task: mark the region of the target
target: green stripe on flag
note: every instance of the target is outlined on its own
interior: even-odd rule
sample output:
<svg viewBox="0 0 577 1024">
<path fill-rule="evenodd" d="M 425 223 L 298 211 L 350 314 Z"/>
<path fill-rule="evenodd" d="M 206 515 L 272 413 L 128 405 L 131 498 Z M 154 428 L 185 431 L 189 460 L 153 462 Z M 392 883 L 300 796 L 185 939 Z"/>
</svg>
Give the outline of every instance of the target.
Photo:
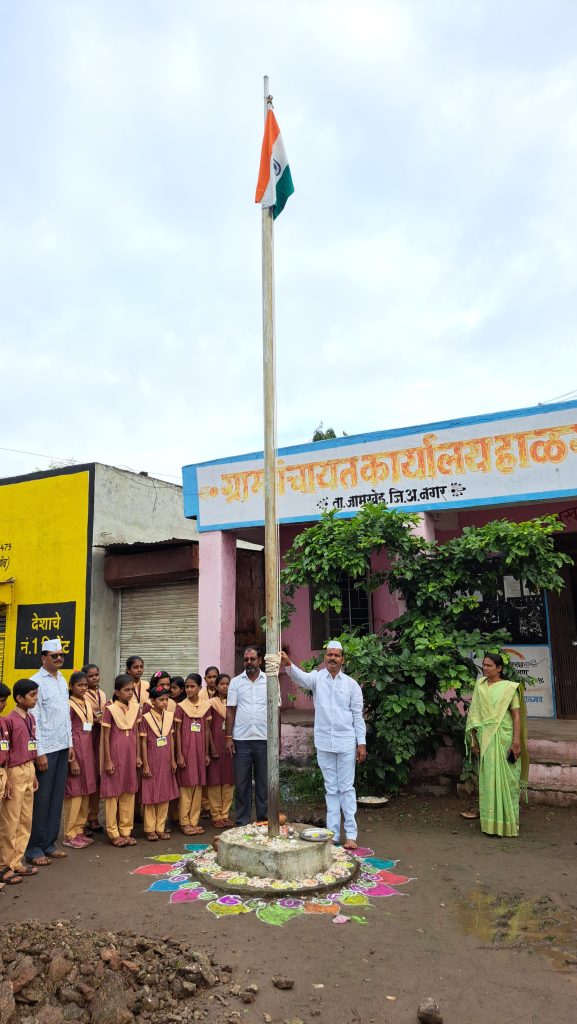
<svg viewBox="0 0 577 1024">
<path fill-rule="evenodd" d="M 275 220 L 283 210 L 290 195 L 294 192 L 294 188 L 289 165 L 287 164 L 276 184 L 276 202 L 273 208 L 273 217 Z"/>
</svg>

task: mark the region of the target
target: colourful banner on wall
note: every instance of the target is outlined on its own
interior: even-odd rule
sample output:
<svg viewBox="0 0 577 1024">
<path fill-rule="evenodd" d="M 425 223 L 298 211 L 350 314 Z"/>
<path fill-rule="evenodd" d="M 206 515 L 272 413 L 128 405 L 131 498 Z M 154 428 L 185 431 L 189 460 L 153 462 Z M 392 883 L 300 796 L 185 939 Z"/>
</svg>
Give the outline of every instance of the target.
<svg viewBox="0 0 577 1024">
<path fill-rule="evenodd" d="M 554 699 L 550 649 L 548 645 L 515 645 L 503 649 L 510 655 L 512 665 L 520 675 L 537 679 L 537 684 L 526 687 L 525 698 L 527 713 L 528 717 L 543 718 L 555 718 L 555 704 Z"/>
</svg>

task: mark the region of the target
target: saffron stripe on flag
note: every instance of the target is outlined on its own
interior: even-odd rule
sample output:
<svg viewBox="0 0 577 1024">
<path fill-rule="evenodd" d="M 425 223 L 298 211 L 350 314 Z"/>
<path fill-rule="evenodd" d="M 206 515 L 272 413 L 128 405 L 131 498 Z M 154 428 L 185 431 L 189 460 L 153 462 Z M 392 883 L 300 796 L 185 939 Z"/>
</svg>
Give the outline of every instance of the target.
<svg viewBox="0 0 577 1024">
<path fill-rule="evenodd" d="M 268 107 L 265 124 L 255 202 L 260 203 L 265 208 L 272 208 L 274 219 L 282 212 L 288 198 L 294 191 L 294 186 L 279 127 L 271 107 Z"/>
</svg>

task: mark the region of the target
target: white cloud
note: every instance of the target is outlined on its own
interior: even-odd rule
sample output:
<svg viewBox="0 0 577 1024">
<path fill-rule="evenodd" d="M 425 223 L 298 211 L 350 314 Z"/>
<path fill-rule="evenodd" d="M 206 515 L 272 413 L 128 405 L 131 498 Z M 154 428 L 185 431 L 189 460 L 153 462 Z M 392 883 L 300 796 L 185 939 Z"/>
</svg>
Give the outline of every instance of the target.
<svg viewBox="0 0 577 1024">
<path fill-rule="evenodd" d="M 577 350 L 572 337 L 577 311 L 577 109 L 576 10 L 562 2 L 503 5 L 496 0 L 364 1 L 358 5 L 332 0 L 196 4 L 147 0 L 61 0 L 43 9 L 21 0 L 0 42 L 0 113 L 4 126 L 4 182 L 0 200 L 0 342 L 11 381 L 3 393 L 5 446 L 178 474 L 181 464 L 261 447 L 260 216 L 253 199 L 262 123 L 261 74 L 268 72 L 297 190 L 276 228 L 279 437 L 282 444 L 308 439 L 319 420 L 352 433 L 533 403 L 577 386 Z M 0 453 L 0 471 L 7 475 L 36 468 L 39 459 Z"/>
</svg>

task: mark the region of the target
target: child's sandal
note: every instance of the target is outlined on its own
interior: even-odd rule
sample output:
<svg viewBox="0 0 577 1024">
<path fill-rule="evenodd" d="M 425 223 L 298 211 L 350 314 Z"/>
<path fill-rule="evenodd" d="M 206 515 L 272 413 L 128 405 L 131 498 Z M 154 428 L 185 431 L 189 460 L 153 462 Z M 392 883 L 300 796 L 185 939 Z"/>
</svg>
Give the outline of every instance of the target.
<svg viewBox="0 0 577 1024">
<path fill-rule="evenodd" d="M 158 833 L 158 839 L 163 840 L 170 840 L 172 837 L 171 832 L 166 831 L 164 832 Z"/>
<path fill-rule="evenodd" d="M 0 879 L 4 885 L 13 885 L 22 883 L 22 878 L 16 873 L 12 871 L 9 867 L 6 867 L 0 871 Z"/>
<path fill-rule="evenodd" d="M 151 842 L 158 841 L 159 837 L 156 832 L 151 832 L 153 833 L 145 833 L 145 838 L 149 841 Z"/>
<path fill-rule="evenodd" d="M 124 847 L 128 845 L 125 838 L 121 836 L 115 837 L 109 837 L 110 844 L 116 847 Z"/>
</svg>

